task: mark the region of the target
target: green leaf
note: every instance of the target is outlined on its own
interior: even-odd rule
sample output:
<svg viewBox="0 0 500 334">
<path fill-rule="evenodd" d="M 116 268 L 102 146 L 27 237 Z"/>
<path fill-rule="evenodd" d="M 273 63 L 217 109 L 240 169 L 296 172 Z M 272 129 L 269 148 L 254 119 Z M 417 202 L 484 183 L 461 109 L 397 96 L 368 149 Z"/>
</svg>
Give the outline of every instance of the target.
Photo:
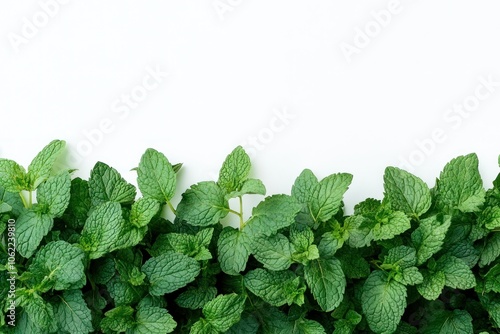
<svg viewBox="0 0 500 334">
<path fill-rule="evenodd" d="M 55 163 L 59 155 L 60 155 L 66 144 L 65 141 L 59 140 L 53 140 L 38 153 L 32 161 L 28 167 L 27 177 L 29 185 L 29 190 L 35 190 L 39 184 L 43 182 L 49 177 Z"/>
<path fill-rule="evenodd" d="M 432 216 L 420 221 L 420 226 L 411 234 L 411 238 L 417 250 L 417 265 L 421 265 L 441 249 L 447 232 L 451 224 L 451 217 L 449 216 L 437 215 L 439 216 Z"/>
<path fill-rule="evenodd" d="M 115 306 L 126 305 L 138 302 L 140 300 L 147 294 L 148 290 L 145 285 L 140 285 L 138 286 L 134 285 L 121 275 L 116 275 L 106 283 L 107 292 L 108 290 L 110 296 L 113 300 Z"/>
<path fill-rule="evenodd" d="M 52 305 L 44 301 L 42 297 L 35 293 L 25 297 L 21 304 L 22 307 L 27 314 L 30 320 L 35 326 L 42 330 L 48 330 L 54 327 L 54 310 Z"/>
<path fill-rule="evenodd" d="M 315 260 L 310 261 L 308 265 L 304 267 L 304 277 L 315 299 L 323 310 L 326 312 L 330 312 L 340 304 L 343 298 L 346 285 L 346 280 L 342 270 L 340 261 L 334 258 L 323 259 L 323 257 Z"/>
<path fill-rule="evenodd" d="M 404 246 L 401 246 L 390 249 L 387 256 L 385 257 L 384 262 L 382 266 L 387 265 L 396 266 L 402 269 L 410 268 L 416 264 L 416 253 L 415 249 L 410 247 Z"/>
<path fill-rule="evenodd" d="M 490 269 L 484 277 L 484 286 L 485 292 L 488 292 L 492 291 L 498 293 L 500 293 L 500 264 L 497 264 Z"/>
<path fill-rule="evenodd" d="M 406 214 L 400 211 L 396 211 L 391 213 L 386 217 L 382 218 L 380 222 L 374 227 L 372 231 L 374 240 L 384 240 L 391 239 L 400 234 L 411 228 L 410 220 L 406 215 Z"/>
<path fill-rule="evenodd" d="M 173 318 L 166 309 L 157 307 L 148 306 L 144 306 L 139 308 L 136 315 L 136 320 L 134 325 L 131 329 L 127 330 L 127 334 L 139 334 L 162 333 L 170 333 L 174 331 L 177 325 L 176 321 Z"/>
<path fill-rule="evenodd" d="M 208 226 L 216 224 L 223 218 L 226 216 L 229 211 L 229 206 L 228 202 L 225 198 L 225 193 L 214 181 L 205 181 L 191 186 L 182 196 L 182 198 L 177 208 L 177 217 L 186 221 L 190 224 L 197 226 Z"/>
<path fill-rule="evenodd" d="M 81 229 L 84 225 L 87 218 L 92 205 L 90 196 L 89 192 L 89 188 L 88 181 L 84 180 L 80 178 L 76 178 L 71 181 L 70 198 L 68 206 L 66 211 L 65 218 L 71 228 L 77 229 Z"/>
<path fill-rule="evenodd" d="M 200 274 L 200 266 L 197 261 L 183 254 L 172 252 L 168 252 L 157 257 L 153 257 L 146 261 L 141 270 L 147 275 L 150 285 L 150 293 L 154 296 L 158 296 L 178 290 L 194 280 Z"/>
<path fill-rule="evenodd" d="M 422 270 L 423 282 L 416 287 L 418 291 L 425 299 L 430 300 L 436 300 L 440 295 L 444 287 L 445 287 L 446 279 L 444 272 L 440 271 L 434 273 L 430 273 L 430 272 L 426 270 Z"/>
<path fill-rule="evenodd" d="M 296 179 L 291 192 L 292 196 L 297 199 L 298 203 L 307 204 L 312 200 L 315 189 L 318 187 L 319 181 L 311 170 L 305 169 Z"/>
<path fill-rule="evenodd" d="M 431 205 L 431 196 L 429 188 L 421 179 L 401 169 L 394 167 L 387 167 L 384 174 L 384 187 L 385 195 L 389 200 L 391 208 L 396 211 L 402 211 L 409 215 L 417 217 L 427 212 Z"/>
<path fill-rule="evenodd" d="M 314 189 L 310 203 L 310 210 L 313 217 L 316 222 L 323 222 L 328 220 L 337 213 L 341 205 L 344 193 L 346 192 L 352 180 L 352 174 L 340 173 L 338 174 L 334 174 L 327 177 L 320 181 L 318 185 Z"/>
<path fill-rule="evenodd" d="M 220 295 L 206 304 L 203 308 L 203 315 L 205 316 L 205 320 L 214 328 L 218 331 L 224 333 L 233 325 L 238 322 L 244 309 L 245 297 L 233 293 L 226 295 Z"/>
<path fill-rule="evenodd" d="M 484 309 L 488 312 L 492 320 L 494 326 L 499 327 L 500 325 L 500 295 L 491 293 L 489 294 L 478 294 L 478 296 Z"/>
<path fill-rule="evenodd" d="M 37 202 L 41 205 L 46 205 L 48 208 L 48 214 L 52 217 L 61 217 L 68 206 L 70 200 L 71 182 L 70 176 L 68 172 L 63 172 L 56 176 L 52 176 L 42 183 L 40 185 L 37 191 Z"/>
<path fill-rule="evenodd" d="M 31 257 L 43 238 L 52 228 L 53 224 L 53 220 L 49 215 L 29 210 L 24 210 L 19 217 L 16 223 L 17 250 L 21 256 L 27 258 Z"/>
<path fill-rule="evenodd" d="M 480 215 L 478 221 L 481 226 L 485 226 L 488 229 L 492 230 L 498 228 L 500 228 L 500 207 L 496 206 L 492 207 L 487 207 Z"/>
<path fill-rule="evenodd" d="M 246 180 L 249 174 L 251 166 L 250 158 L 241 146 L 238 146 L 228 155 L 223 164 L 220 170 L 219 174 L 218 185 L 228 193 L 240 190 L 244 181 Z"/>
<path fill-rule="evenodd" d="M 110 310 L 105 313 L 105 318 L 103 318 L 100 325 L 104 333 L 122 332 L 126 331 L 134 326 L 134 320 L 133 316 L 134 310 L 132 307 L 127 305 L 128 306 L 119 306 L 114 308 Z"/>
<path fill-rule="evenodd" d="M 214 287 L 210 287 L 200 286 L 198 287 L 190 287 L 185 291 L 180 294 L 175 301 L 180 307 L 187 308 L 194 310 L 196 309 L 200 309 L 207 303 L 211 300 L 215 298 L 217 294 L 217 289 Z"/>
<path fill-rule="evenodd" d="M 160 209 L 160 204 L 157 200 L 149 198 L 141 198 L 135 202 L 132 206 L 130 214 L 130 221 L 134 226 L 138 227 L 142 227 L 146 226 L 157 213 Z"/>
<path fill-rule="evenodd" d="M 438 181 L 436 190 L 437 198 L 437 207 L 448 213 L 452 213 L 456 208 L 462 212 L 477 212 L 485 200 L 485 191 L 483 188 L 483 183 L 478 168 L 478 159 L 476 154 L 470 154 L 465 156 L 460 156 L 452 160 L 446 165 L 441 173 Z"/>
<path fill-rule="evenodd" d="M 258 237 L 253 240 L 252 245 L 252 252 L 254 257 L 263 264 L 265 268 L 276 271 L 288 269 L 292 263 L 292 259 L 293 247 L 285 236 L 279 233 L 270 237 Z"/>
<path fill-rule="evenodd" d="M 92 203 L 93 206 L 97 206 L 103 203 L 107 202 L 130 203 L 135 199 L 136 193 L 135 186 L 129 183 L 119 174 L 117 170 L 101 162 L 97 162 L 91 172 L 89 180 L 89 190 Z"/>
<path fill-rule="evenodd" d="M 365 282 L 363 288 L 362 296 L 361 297 L 363 312 L 368 322 L 370 329 L 376 333 L 394 333 L 400 321 L 406 307 L 406 300 L 407 292 L 404 285 L 394 280 L 389 280 L 384 272 L 376 270 L 372 272 Z"/>
<path fill-rule="evenodd" d="M 6 159 L 0 158 L 0 186 L 4 188 L 7 192 L 13 192 L 17 193 L 28 188 L 26 181 L 27 177 L 26 174 L 25 169 L 14 161 Z"/>
<path fill-rule="evenodd" d="M 212 326 L 209 322 L 202 318 L 193 324 L 191 328 L 189 333 L 192 334 L 216 334 L 220 333 L 217 329 Z"/>
<path fill-rule="evenodd" d="M 304 294 L 306 287 L 301 283 L 300 278 L 291 271 L 287 270 L 281 271 L 268 271 L 264 269 L 256 269 L 246 273 L 244 280 L 245 285 L 252 293 L 261 298 L 266 302 L 273 306 L 291 305 L 293 303 L 301 306 L 304 302 Z"/>
<path fill-rule="evenodd" d="M 226 333 L 227 334 L 238 334 L 242 333 L 249 334 L 257 334 L 260 326 L 259 322 L 253 314 L 244 312 L 242 315 L 241 320 L 230 328 Z"/>
<path fill-rule="evenodd" d="M 266 189 L 264 185 L 261 180 L 255 179 L 246 179 L 242 184 L 240 189 L 235 191 L 228 193 L 225 197 L 227 200 L 248 194 L 252 194 L 265 195 L 266 193 Z"/>
<path fill-rule="evenodd" d="M 51 288 L 58 290 L 63 290 L 71 288 L 82 288 L 85 283 L 84 262 L 85 253 L 78 247 L 63 241 L 53 241 L 41 248 L 36 254 L 32 263 L 29 267 L 29 271 L 33 273 L 39 280 L 47 280 L 50 282 L 45 291 Z M 73 284 L 83 282 L 77 286 Z"/>
<path fill-rule="evenodd" d="M 423 276 L 419 271 L 417 267 L 409 267 L 401 270 L 401 272 L 396 273 L 394 277 L 395 280 L 405 285 L 415 285 L 423 283 Z"/>
<path fill-rule="evenodd" d="M 151 148 L 146 150 L 146 151 L 141 158 L 137 172 L 138 172 L 138 176 L 137 180 L 139 188 L 143 196 L 155 199 L 161 203 L 169 202 L 175 194 L 176 182 L 176 175 L 174 170 L 165 155 Z"/>
<path fill-rule="evenodd" d="M 500 255 L 500 233 L 496 232 L 498 233 L 493 233 L 493 235 L 487 239 L 486 243 L 481 253 L 480 257 L 479 266 L 483 267 L 488 265 L 497 259 Z"/>
<path fill-rule="evenodd" d="M 457 288 L 463 290 L 469 289 L 474 287 L 476 283 L 475 277 L 468 265 L 462 260 L 450 255 L 444 255 L 437 261 L 436 266 L 436 270 L 442 271 L 445 275 L 445 285 L 453 288 Z"/>
<path fill-rule="evenodd" d="M 247 234 L 242 231 L 237 230 L 231 227 L 225 227 L 220 234 L 217 244 L 218 250 L 218 259 L 221 268 L 226 274 L 233 275 L 237 275 L 245 269 L 249 256 L 251 252 L 252 244 L 251 238 Z"/>
<path fill-rule="evenodd" d="M 253 236 L 263 235 L 270 236 L 282 229 L 291 225 L 295 222 L 295 215 L 301 210 L 301 206 L 293 197 L 286 195 L 273 195 L 258 204 L 252 211 L 252 216 L 246 224 L 244 228 L 245 232 L 246 232 Z"/>
<path fill-rule="evenodd" d="M 196 235 L 185 234 L 181 233 L 170 233 L 161 235 L 157 238 L 155 243 L 152 247 L 150 252 L 154 257 L 164 253 L 172 250 L 186 255 L 192 257 L 197 260 L 208 260 L 212 258 L 210 251 L 206 248 L 209 246 L 213 233 L 214 228 L 208 228 L 199 231 Z"/>
<path fill-rule="evenodd" d="M 341 249 L 336 253 L 336 257 L 341 261 L 342 269 L 347 278 L 354 279 L 365 278 L 369 276 L 370 272 L 370 266 L 367 260 L 363 258 L 361 253 L 360 253 L 359 249 L 346 246 Z"/>
<path fill-rule="evenodd" d="M 91 320 L 91 312 L 83 298 L 82 292 L 79 290 L 69 290 L 63 292 L 63 294 L 58 296 L 59 300 L 54 306 L 54 313 L 59 329 L 66 332 L 74 334 L 85 334 L 93 331 L 93 328 Z"/>
<path fill-rule="evenodd" d="M 120 204 L 116 202 L 106 202 L 97 207 L 92 211 L 87 220 L 83 229 L 80 243 L 85 251 L 89 253 L 89 259 L 96 259 L 114 250 L 118 243 L 123 224 L 122 212 Z"/>
<path fill-rule="evenodd" d="M 429 324 L 425 328 L 425 333 L 434 334 L 468 334 L 474 332 L 472 321 L 473 319 L 467 311 L 461 310 L 445 311 L 443 310 L 434 315 Z"/>
</svg>

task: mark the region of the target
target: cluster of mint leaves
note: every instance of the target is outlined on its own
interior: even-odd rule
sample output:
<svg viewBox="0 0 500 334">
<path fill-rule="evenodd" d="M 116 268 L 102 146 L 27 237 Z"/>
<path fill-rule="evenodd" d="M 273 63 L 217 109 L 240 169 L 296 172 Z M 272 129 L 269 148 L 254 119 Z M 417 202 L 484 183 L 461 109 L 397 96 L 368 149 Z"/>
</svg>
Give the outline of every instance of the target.
<svg viewBox="0 0 500 334">
<path fill-rule="evenodd" d="M 126 181 L 117 170 L 102 162 L 96 164 L 87 180 L 72 177 L 73 170 L 57 169 L 56 162 L 65 146 L 65 141 L 53 140 L 37 155 L 26 169 L 12 160 L 0 159 L 0 312 L 0 331 L 8 333 L 191 333 L 195 334 L 238 333 L 336 333 L 500 333 L 500 175 L 489 190 L 484 189 L 475 153 L 458 157 L 446 165 L 432 189 L 418 177 L 396 167 L 387 167 L 383 176 L 384 198 L 380 200 L 370 198 L 356 205 L 352 216 L 344 213 L 343 196 L 352 181 L 352 175 L 345 173 L 332 174 L 320 180 L 307 168 L 297 177 L 290 193 L 265 197 L 267 190 L 261 181 L 250 177 L 251 160 L 242 148 L 238 147 L 228 155 L 221 168 L 218 181 L 204 181 L 191 186 L 175 208 L 173 203 L 180 164 L 172 165 L 165 155 L 153 149 L 146 149 L 136 169 L 140 199 L 135 186 Z M 9 278 L 15 273 L 15 326 L 10 325 Z M 263 198 L 246 220 L 243 212 L 243 198 L 256 195 Z M 228 215 L 236 215 L 240 226 L 222 226 L 221 221 Z M 9 254 L 9 239 L 15 234 L 16 254 Z M 172 222 L 165 219 L 165 210 L 170 210 L 176 218 Z M 8 224 L 15 220 L 15 232 Z"/>
</svg>

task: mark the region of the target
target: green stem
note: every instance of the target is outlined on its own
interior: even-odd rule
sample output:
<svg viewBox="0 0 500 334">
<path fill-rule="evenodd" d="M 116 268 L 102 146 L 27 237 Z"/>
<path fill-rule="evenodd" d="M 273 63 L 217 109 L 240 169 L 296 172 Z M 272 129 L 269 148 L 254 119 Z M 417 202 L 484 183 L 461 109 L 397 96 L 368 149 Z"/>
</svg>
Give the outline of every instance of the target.
<svg viewBox="0 0 500 334">
<path fill-rule="evenodd" d="M 240 210 L 239 214 L 240 220 L 240 231 L 244 226 L 245 224 L 243 218 L 243 207 L 242 196 L 239 196 L 239 200 Z"/>
<path fill-rule="evenodd" d="M 22 201 L 25 208 L 28 208 L 28 204 L 27 204 L 26 200 L 23 195 L 22 192 L 19 192 L 19 195 Z"/>
<path fill-rule="evenodd" d="M 30 189 L 29 194 L 29 206 L 31 209 L 32 203 L 32 192 Z"/>
<path fill-rule="evenodd" d="M 177 213 L 175 209 L 169 200 L 168 202 L 167 200 L 167 204 L 170 209 L 174 214 L 175 215 L 177 216 Z"/>
</svg>

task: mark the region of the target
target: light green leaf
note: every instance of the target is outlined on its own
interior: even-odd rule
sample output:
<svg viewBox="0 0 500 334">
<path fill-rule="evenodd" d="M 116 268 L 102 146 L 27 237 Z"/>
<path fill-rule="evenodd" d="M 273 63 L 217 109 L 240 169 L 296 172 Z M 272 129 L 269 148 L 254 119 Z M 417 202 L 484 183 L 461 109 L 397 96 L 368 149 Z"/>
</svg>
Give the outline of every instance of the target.
<svg viewBox="0 0 500 334">
<path fill-rule="evenodd" d="M 479 215 L 478 222 L 481 226 L 485 226 L 488 229 L 492 230 L 498 228 L 500 228 L 500 207 L 496 206 L 492 207 L 488 207 Z"/>
<path fill-rule="evenodd" d="M 330 312 L 340 304 L 343 298 L 346 285 L 346 280 L 342 270 L 340 261 L 334 258 L 323 259 L 323 257 L 315 260 L 310 261 L 308 265 L 304 267 L 304 276 L 309 287 L 315 299 L 323 310 L 326 312 Z"/>
<path fill-rule="evenodd" d="M 29 190 L 35 190 L 39 184 L 43 182 L 49 177 L 55 163 L 57 159 L 66 145 L 65 141 L 59 140 L 53 140 L 38 153 L 32 161 L 28 167 L 27 177 L 29 185 Z"/>
<path fill-rule="evenodd" d="M 176 174 L 172 166 L 164 154 L 155 150 L 150 148 L 142 156 L 137 170 L 138 174 L 137 182 L 140 190 L 143 196 L 155 199 L 161 203 L 169 202 L 175 194 L 176 182 Z"/>
<path fill-rule="evenodd" d="M 53 219 L 48 215 L 30 210 L 26 210 L 21 213 L 16 223 L 17 250 L 21 256 L 27 258 L 31 257 L 43 238 L 52 229 L 53 223 Z"/>
<path fill-rule="evenodd" d="M 79 290 L 70 290 L 62 292 L 64 293 L 58 296 L 59 300 L 54 306 L 54 311 L 59 330 L 74 334 L 86 334 L 93 331 L 93 328 L 91 318 L 91 312 L 83 298 L 82 292 Z"/>
<path fill-rule="evenodd" d="M 205 319 L 201 318 L 201 319 L 195 322 L 192 326 L 189 333 L 192 334 L 219 334 L 220 332 L 215 328 L 207 321 Z"/>
<path fill-rule="evenodd" d="M 411 238 L 417 250 L 417 265 L 421 265 L 441 249 L 447 232 L 451 224 L 451 217 L 449 216 L 438 215 L 427 218 L 420 221 L 420 226 L 411 234 Z"/>
<path fill-rule="evenodd" d="M 224 197 L 227 199 L 235 198 L 241 196 L 242 196 L 246 194 L 252 194 L 265 195 L 266 193 L 266 189 L 264 185 L 261 180 L 255 179 L 246 179 L 242 184 L 240 189 L 229 193 Z"/>
<path fill-rule="evenodd" d="M 417 267 L 410 267 L 402 269 L 400 273 L 399 272 L 394 275 L 394 279 L 399 282 L 405 285 L 413 285 L 422 284 L 423 282 L 423 276 L 419 271 Z"/>
<path fill-rule="evenodd" d="M 122 275 L 116 275 L 106 283 L 106 287 L 108 292 L 110 296 L 113 300 L 115 306 L 125 305 L 129 305 L 137 302 L 147 294 L 148 290 L 146 286 L 144 285 L 135 286 L 128 281 Z"/>
<path fill-rule="evenodd" d="M 444 255 L 437 261 L 436 266 L 436 270 L 442 271 L 445 275 L 445 285 L 453 288 L 457 288 L 463 290 L 469 289 L 473 288 L 476 284 L 475 277 L 468 265 L 462 260 L 450 255 Z"/>
<path fill-rule="evenodd" d="M 253 236 L 263 235 L 270 236 L 282 229 L 291 225 L 295 222 L 295 215 L 301 210 L 301 206 L 293 197 L 286 195 L 273 195 L 258 204 L 252 211 L 252 216 L 246 224 L 244 228 L 245 232 L 246 232 Z"/>
<path fill-rule="evenodd" d="M 183 254 L 173 252 L 169 252 L 156 257 L 151 258 L 142 266 L 142 271 L 147 275 L 150 285 L 150 293 L 154 296 L 158 296 L 178 290 L 194 280 L 200 274 L 200 266 L 197 261 Z"/>
<path fill-rule="evenodd" d="M 129 183 L 119 174 L 117 170 L 101 162 L 97 162 L 91 172 L 89 180 L 89 190 L 92 203 L 93 206 L 97 206 L 106 202 L 131 203 L 135 198 L 136 192 L 135 186 Z"/>
<path fill-rule="evenodd" d="M 497 259 L 500 255 L 500 233 L 493 233 L 493 235 L 487 239 L 486 243 L 481 253 L 480 257 L 479 266 L 483 267 L 488 265 Z"/>
<path fill-rule="evenodd" d="M 238 322 L 244 309 L 245 297 L 233 293 L 226 295 L 219 295 L 204 306 L 202 311 L 205 317 L 206 321 L 210 323 L 210 325 L 218 331 L 224 333 L 233 325 Z"/>
<path fill-rule="evenodd" d="M 333 174 L 321 180 L 314 190 L 312 196 L 310 203 L 310 210 L 313 217 L 316 222 L 323 222 L 328 220 L 337 213 L 341 205 L 344 193 L 346 192 L 352 180 L 352 174 L 340 173 L 338 174 Z"/>
<path fill-rule="evenodd" d="M 17 193 L 28 188 L 27 180 L 25 169 L 14 161 L 6 159 L 0 158 L 0 186 L 9 192 L 13 192 Z"/>
<path fill-rule="evenodd" d="M 188 287 L 188 289 L 180 294 L 175 300 L 178 305 L 183 308 L 188 308 L 193 310 L 197 309 L 201 309 L 205 304 L 216 297 L 217 293 L 217 289 L 214 287 L 199 286 L 197 287 Z"/>
<path fill-rule="evenodd" d="M 450 161 L 444 168 L 437 183 L 436 192 L 437 207 L 451 214 L 456 208 L 462 212 L 477 212 L 485 200 L 485 191 L 483 187 L 483 183 L 478 168 L 478 159 L 476 154 L 470 154 L 465 156 L 460 156 Z"/>
<path fill-rule="evenodd" d="M 139 308 L 136 315 L 136 319 L 135 323 L 133 327 L 127 330 L 127 334 L 142 334 L 165 333 L 170 333 L 174 331 L 177 325 L 176 321 L 173 318 L 166 309 L 157 307 L 149 306 L 145 306 Z"/>
<path fill-rule="evenodd" d="M 500 264 L 497 264 L 490 269 L 484 277 L 484 286 L 485 292 L 488 292 L 492 291 L 498 293 L 500 293 Z"/>
<path fill-rule="evenodd" d="M 46 205 L 48 208 L 48 214 L 53 217 L 61 217 L 68 206 L 70 200 L 71 182 L 70 176 L 68 172 L 63 172 L 58 175 L 50 177 L 40 185 L 37 191 L 37 202 L 41 205 Z"/>
<path fill-rule="evenodd" d="M 218 249 L 218 258 L 222 271 L 230 275 L 237 275 L 245 269 L 249 256 L 251 252 L 252 244 L 250 237 L 242 231 L 237 230 L 231 227 L 225 227 L 220 234 L 217 245 Z"/>
<path fill-rule="evenodd" d="M 225 193 L 214 181 L 205 181 L 191 186 L 182 196 L 182 198 L 177 208 L 177 217 L 186 221 L 190 224 L 197 226 L 208 226 L 216 224 L 223 218 L 226 216 L 229 211 L 229 206 L 228 202 L 225 198 Z"/>
<path fill-rule="evenodd" d="M 431 196 L 429 188 L 421 179 L 401 169 L 394 167 L 387 167 L 384 174 L 384 186 L 385 196 L 388 198 L 391 208 L 396 211 L 401 211 L 409 215 L 418 217 L 428 211 L 431 205 Z"/>
<path fill-rule="evenodd" d="M 35 293 L 30 295 L 26 296 L 21 305 L 23 309 L 28 315 L 30 320 L 35 326 L 42 330 L 48 330 L 54 328 L 54 311 L 53 306 L 45 301 L 42 297 Z"/>
<path fill-rule="evenodd" d="M 223 164 L 220 170 L 219 174 L 218 185 L 228 193 L 240 190 L 244 181 L 246 180 L 249 174 L 251 166 L 250 158 L 241 146 L 238 146 L 228 155 Z"/>
<path fill-rule="evenodd" d="M 474 332 L 474 330 L 472 322 L 472 318 L 468 312 L 463 310 L 459 310 L 447 311 L 443 310 L 434 315 L 431 320 L 429 324 L 425 328 L 425 333 L 434 334 L 469 334 Z"/>
<path fill-rule="evenodd" d="M 292 196 L 297 199 L 298 202 L 304 204 L 308 204 L 312 199 L 315 190 L 318 186 L 319 182 L 318 180 L 312 171 L 306 168 L 296 179 L 291 191 Z"/>
<path fill-rule="evenodd" d="M 422 270 L 423 281 L 424 282 L 416 286 L 418 291 L 425 299 L 430 300 L 436 300 L 440 295 L 444 287 L 445 287 L 446 279 L 444 272 L 440 271 L 434 273 L 430 273 L 430 272 L 426 270 Z"/>
<path fill-rule="evenodd" d="M 85 284 L 84 261 L 85 255 L 83 251 L 78 247 L 61 240 L 50 242 L 39 250 L 36 254 L 32 263 L 28 269 L 38 278 L 40 283 L 43 280 L 47 280 L 51 283 L 45 287 L 45 292 L 51 288 L 58 290 L 64 290 L 70 288 L 81 288 Z M 79 286 L 73 286 L 81 281 L 83 284 Z"/>
<path fill-rule="evenodd" d="M 252 250 L 253 255 L 257 260 L 263 264 L 265 268 L 276 271 L 288 269 L 292 263 L 291 259 L 293 251 L 293 247 L 285 236 L 279 233 L 270 237 L 258 237 L 253 240 L 252 245 L 253 249 Z"/>
<path fill-rule="evenodd" d="M 407 292 L 404 285 L 394 280 L 389 280 L 386 274 L 381 271 L 377 270 L 372 272 L 365 282 L 363 288 L 361 299 L 363 311 L 365 315 L 371 330 L 379 334 L 387 334 L 395 332 L 407 305 L 406 300 Z"/>
<path fill-rule="evenodd" d="M 415 249 L 410 247 L 404 246 L 399 246 L 389 250 L 388 254 L 384 260 L 383 266 L 385 265 L 396 266 L 402 269 L 405 269 L 414 266 L 416 263 L 416 253 Z"/>
<path fill-rule="evenodd" d="M 126 305 L 116 307 L 106 312 L 105 315 L 100 324 L 101 328 L 105 333 L 119 332 L 124 332 L 126 331 L 134 326 L 134 320 L 133 316 L 134 310 L 131 306 Z"/>
<path fill-rule="evenodd" d="M 85 251 L 89 253 L 89 259 L 96 259 L 114 250 L 118 243 L 121 232 L 123 228 L 123 223 L 122 212 L 120 204 L 116 202 L 106 202 L 97 207 L 92 211 L 87 220 L 83 229 L 80 243 Z"/>
<path fill-rule="evenodd" d="M 491 293 L 487 294 L 478 294 L 478 296 L 484 308 L 489 314 L 492 320 L 493 324 L 497 326 L 498 328 L 500 325 L 500 295 L 498 294 Z"/>
<path fill-rule="evenodd" d="M 400 211 L 396 211 L 391 213 L 386 217 L 382 218 L 377 225 L 376 224 L 372 231 L 374 240 L 384 240 L 391 239 L 400 234 L 411 228 L 410 220 L 406 215 L 406 214 Z"/>
<path fill-rule="evenodd" d="M 131 209 L 130 216 L 130 223 L 137 227 L 142 227 L 146 226 L 157 213 L 160 209 L 160 204 L 157 200 L 150 198 L 140 198 L 133 204 Z"/>
<path fill-rule="evenodd" d="M 247 273 L 244 278 L 245 285 L 252 293 L 261 298 L 270 305 L 279 307 L 286 304 L 290 305 L 294 303 L 300 306 L 304 303 L 304 293 L 306 288 L 298 276 L 296 276 L 293 272 L 288 270 L 280 271 L 268 271 L 264 269 L 255 269 Z"/>
</svg>

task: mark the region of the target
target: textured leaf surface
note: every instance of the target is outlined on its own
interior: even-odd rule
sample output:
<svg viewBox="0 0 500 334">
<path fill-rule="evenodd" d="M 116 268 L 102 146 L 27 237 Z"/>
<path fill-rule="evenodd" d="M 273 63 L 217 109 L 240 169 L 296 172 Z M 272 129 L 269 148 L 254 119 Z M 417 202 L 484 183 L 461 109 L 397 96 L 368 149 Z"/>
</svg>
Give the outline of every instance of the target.
<svg viewBox="0 0 500 334">
<path fill-rule="evenodd" d="M 150 197 L 162 203 L 170 201 L 174 195 L 176 186 L 176 174 L 172 166 L 164 154 L 155 150 L 150 148 L 142 156 L 137 170 L 138 176 L 137 180 L 140 191 L 144 197 Z"/>
</svg>

